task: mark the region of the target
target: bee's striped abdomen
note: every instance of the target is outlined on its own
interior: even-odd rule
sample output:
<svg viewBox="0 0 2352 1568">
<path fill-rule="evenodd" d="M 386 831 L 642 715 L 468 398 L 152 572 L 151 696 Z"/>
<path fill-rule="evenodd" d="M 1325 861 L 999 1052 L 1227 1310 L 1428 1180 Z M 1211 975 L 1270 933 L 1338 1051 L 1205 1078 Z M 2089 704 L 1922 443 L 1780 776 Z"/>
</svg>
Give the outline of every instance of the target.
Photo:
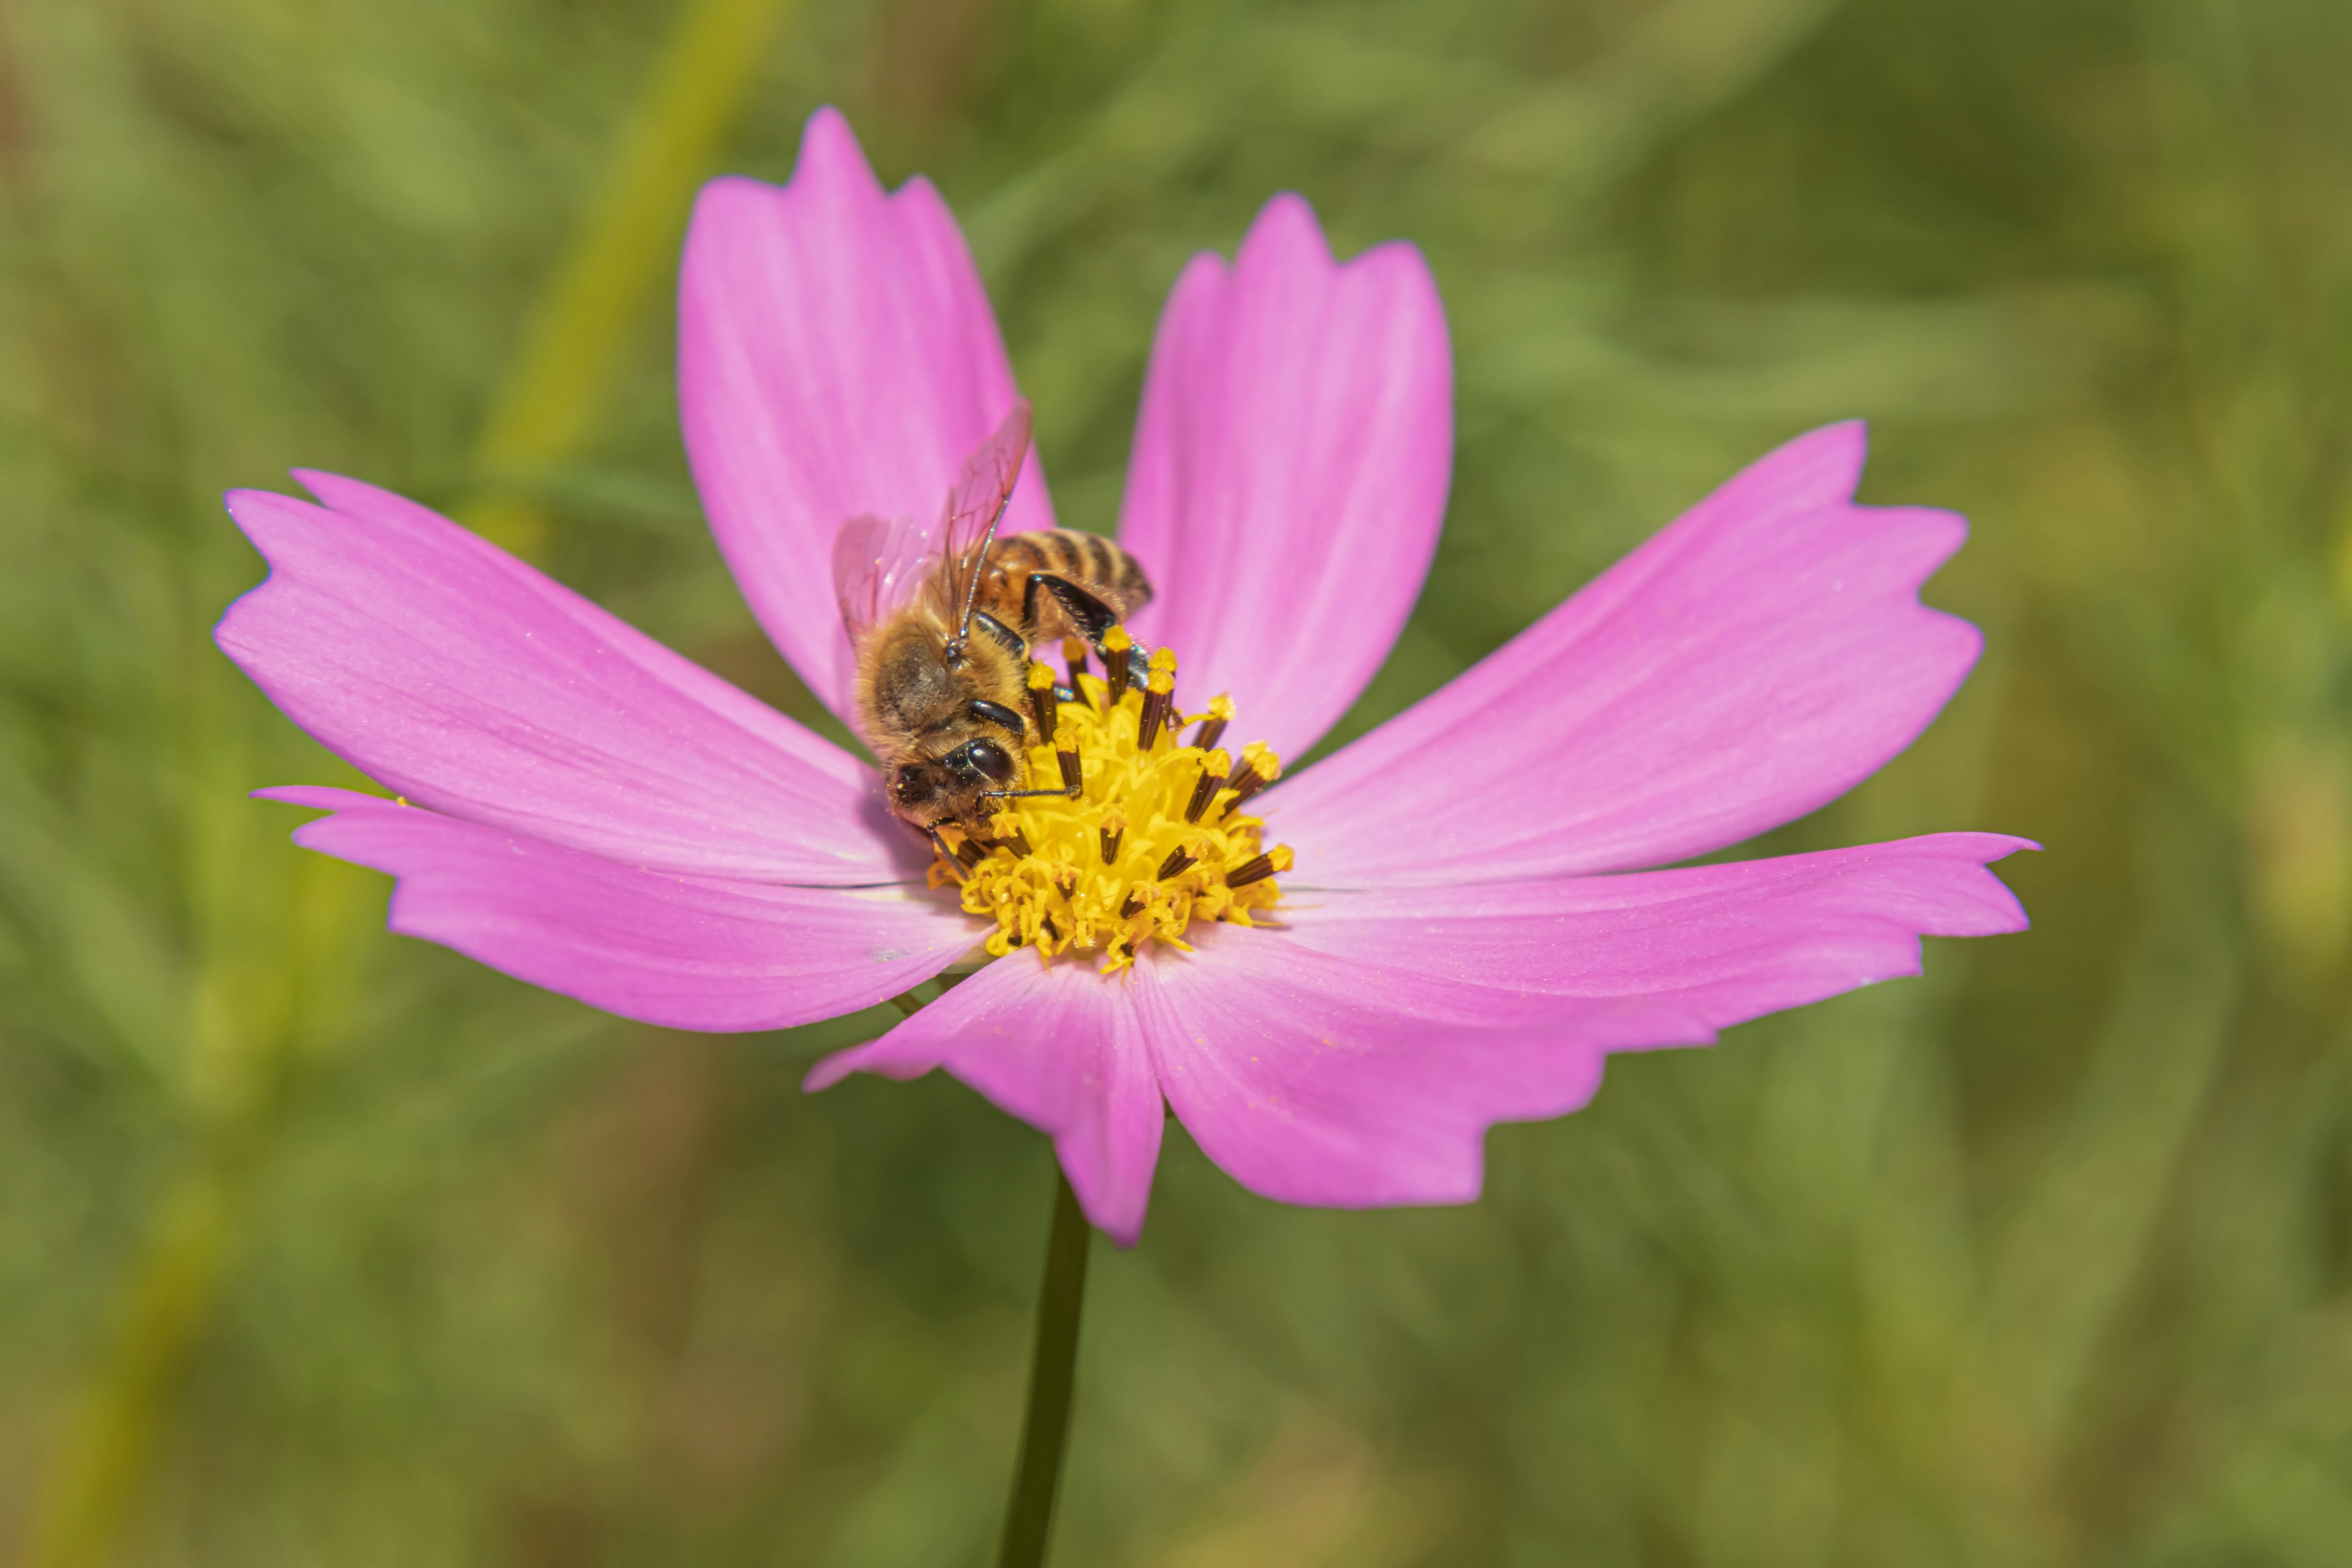
<svg viewBox="0 0 2352 1568">
<path fill-rule="evenodd" d="M 1042 573 L 1064 578 L 1111 606 L 1123 620 L 1143 607 L 1152 597 L 1151 585 L 1136 558 L 1114 542 L 1093 533 L 1066 529 L 1012 534 L 996 539 L 980 591 L 982 606 L 1032 641 L 1073 631 L 1050 595 L 1025 593 L 1030 575 Z M 1024 604 L 1034 606 L 1036 624 L 1024 624 Z"/>
</svg>

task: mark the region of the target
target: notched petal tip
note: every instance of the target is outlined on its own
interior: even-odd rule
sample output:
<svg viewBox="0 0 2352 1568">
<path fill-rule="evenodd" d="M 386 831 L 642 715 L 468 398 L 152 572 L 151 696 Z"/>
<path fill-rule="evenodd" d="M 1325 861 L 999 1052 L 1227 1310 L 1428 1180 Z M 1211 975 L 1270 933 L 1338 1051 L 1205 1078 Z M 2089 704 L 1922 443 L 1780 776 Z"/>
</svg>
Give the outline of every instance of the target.
<svg viewBox="0 0 2352 1568">
<path fill-rule="evenodd" d="M 268 551 L 264 538 L 278 527 L 322 523 L 330 515 L 327 509 L 309 500 L 259 488 L 239 488 L 224 493 L 225 510 L 249 541 L 267 556 Z"/>
<path fill-rule="evenodd" d="M 796 186 L 805 178 L 815 184 L 836 180 L 860 185 L 878 195 L 882 187 L 845 114 L 830 103 L 814 110 L 806 121 L 791 181 Z"/>
<path fill-rule="evenodd" d="M 338 491 L 366 491 L 380 495 L 389 494 L 372 485 L 326 470 L 298 467 L 289 470 L 289 475 L 322 505 L 332 507 L 335 503 L 332 496 Z"/>
<path fill-rule="evenodd" d="M 1947 932 L 1932 931 L 1927 934 L 1970 936 L 2021 933 L 2032 929 L 2032 921 L 2018 894 L 1991 868 L 1995 864 L 2021 852 L 2042 853 L 2044 847 L 2037 841 L 2014 836 L 1992 834 L 1952 835 L 1968 844 L 1970 856 L 1982 869 L 1988 908 L 1986 918 L 1969 929 Z"/>
<path fill-rule="evenodd" d="M 245 514 L 257 507 L 268 502 L 288 500 L 291 499 L 276 492 L 254 487 L 238 487 L 224 491 L 222 499 L 225 510 L 242 526 L 246 522 Z"/>
<path fill-rule="evenodd" d="M 1836 499 L 1853 500 L 1868 460 L 1868 421 L 1858 416 L 1824 425 L 1797 436 L 1761 459 L 1756 468 L 1764 468 L 1785 457 L 1792 465 L 1801 462 L 1818 464 L 1827 472 L 1845 475 Z"/>
<path fill-rule="evenodd" d="M 878 204 L 889 198 L 845 116 L 829 104 L 814 110 L 806 121 L 792 174 L 782 184 L 744 174 L 723 174 L 707 181 L 698 192 L 688 230 L 688 251 L 724 236 L 738 223 L 753 215 L 765 213 L 777 202 L 794 196 L 844 195 L 861 204 Z"/>
<path fill-rule="evenodd" d="M 307 809 L 331 811 L 370 806 L 399 806 L 404 804 L 395 797 L 377 795 L 331 786 L 293 785 L 267 786 L 248 792 L 248 798 L 294 805 Z"/>
<path fill-rule="evenodd" d="M 1443 312 L 1433 278 L 1423 252 L 1409 239 L 1390 239 L 1376 244 L 1343 260 L 1337 256 L 1311 203 L 1298 193 L 1282 192 L 1268 200 L 1255 216 L 1241 244 L 1230 270 L 1248 279 L 1295 268 L 1325 282 L 1340 274 L 1357 280 L 1385 280 L 1403 290 L 1421 294 L 1442 323 Z M 1198 254 L 1178 284 L 1180 292 L 1193 270 L 1207 263 L 1222 272 L 1229 269 L 1214 250 Z"/>
<path fill-rule="evenodd" d="M 1106 1182 L 1096 1174 L 1076 1140 L 1054 1139 L 1055 1157 L 1088 1224 L 1121 1249 L 1132 1248 L 1139 1239 L 1149 1206 L 1150 1184 Z"/>
<path fill-rule="evenodd" d="M 731 230 L 774 195 L 779 187 L 769 182 L 740 174 L 723 174 L 707 181 L 696 194 L 687 229 L 685 250 L 688 260 L 682 273 L 680 309 L 688 310 L 697 303 L 698 294 L 684 283 L 690 275 L 695 258 L 713 245 L 723 241 Z"/>
<path fill-rule="evenodd" d="M 859 1068 L 859 1058 L 866 1047 L 858 1047 L 838 1051 L 821 1058 L 812 1066 L 803 1078 L 802 1091 L 805 1094 L 818 1093 L 835 1086 Z"/>
<path fill-rule="evenodd" d="M 1333 254 L 1310 202 L 1296 192 L 1280 192 L 1269 199 L 1255 216 L 1239 248 L 1235 268 L 1242 271 L 1288 265 L 1306 266 L 1326 272 L 1338 269 Z"/>
</svg>

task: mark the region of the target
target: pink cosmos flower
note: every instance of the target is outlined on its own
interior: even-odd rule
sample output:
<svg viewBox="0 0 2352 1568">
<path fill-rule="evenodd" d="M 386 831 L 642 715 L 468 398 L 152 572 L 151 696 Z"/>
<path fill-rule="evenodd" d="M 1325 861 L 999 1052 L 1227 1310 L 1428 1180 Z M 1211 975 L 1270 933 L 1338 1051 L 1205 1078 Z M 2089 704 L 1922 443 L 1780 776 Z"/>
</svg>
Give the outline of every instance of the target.
<svg viewBox="0 0 2352 1568">
<path fill-rule="evenodd" d="M 1954 514 L 1854 505 L 1864 433 L 1849 424 L 1808 434 L 1759 460 L 1465 676 L 1252 804 L 1296 856 L 1272 925 L 1194 924 L 1182 946 L 1149 942 L 1122 973 L 1024 953 L 990 963 L 883 1037 L 819 1064 L 812 1089 L 861 1068 L 904 1079 L 940 1067 L 1050 1136 L 1090 1220 L 1124 1244 L 1139 1232 L 1168 1107 L 1216 1163 L 1265 1197 L 1338 1207 L 1464 1202 L 1479 1192 L 1485 1130 L 1585 1104 L 1611 1051 L 1710 1042 L 1722 1026 L 1921 969 L 1920 936 L 2018 931 L 2026 917 L 1986 866 L 2028 842 L 1967 832 L 1758 861 L 1643 871 L 1742 841 L 1837 798 L 1904 749 L 1954 694 L 1979 651 L 1974 627 L 1919 604 L 1916 590 L 1964 538 Z M 301 472 L 318 504 L 248 490 L 227 502 L 271 571 L 223 617 L 217 642 L 295 722 L 401 798 L 300 786 L 260 793 L 327 811 L 297 842 L 394 875 L 390 926 L 611 1012 L 677 1028 L 750 1031 L 874 1006 L 963 959 L 990 928 L 924 882 L 928 852 L 885 812 L 876 771 L 457 526 L 400 497 L 345 478 Z M 1303 753 L 1357 698 L 1397 637 L 1431 563 L 1448 486 L 1452 439 L 1449 339 L 1428 269 L 1403 244 L 1335 264 L 1305 203 L 1284 195 L 1264 209 L 1232 264 L 1204 254 L 1179 279 L 1155 339 L 1119 531 L 1159 588 L 1134 635 L 1181 652 L 1184 691 L 1231 693 L 1243 727 L 1286 756 Z M 988 301 L 953 219 L 928 182 L 882 190 L 840 117 L 814 116 L 787 186 L 724 178 L 701 195 L 680 284 L 680 394 L 687 447 L 719 543 L 761 625 L 813 689 L 845 715 L 852 652 L 824 567 L 844 519 L 928 514 L 1017 396 Z M 1032 453 L 1004 526 L 1053 526 L 1045 483 Z"/>
</svg>

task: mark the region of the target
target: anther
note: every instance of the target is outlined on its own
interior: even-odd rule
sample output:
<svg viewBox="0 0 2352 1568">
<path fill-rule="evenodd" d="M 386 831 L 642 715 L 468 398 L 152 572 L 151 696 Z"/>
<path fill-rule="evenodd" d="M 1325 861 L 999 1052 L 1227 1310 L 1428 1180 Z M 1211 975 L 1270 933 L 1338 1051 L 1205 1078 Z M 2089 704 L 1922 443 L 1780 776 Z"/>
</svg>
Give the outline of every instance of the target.
<svg viewBox="0 0 2352 1568">
<path fill-rule="evenodd" d="M 1202 773 L 1184 814 L 1187 823 L 1197 823 L 1210 803 L 1220 790 L 1225 787 L 1231 766 L 1231 758 L 1227 752 L 1220 750 L 1211 752 L 1203 762 Z"/>
<path fill-rule="evenodd" d="M 1195 734 L 1191 744 L 1205 752 L 1215 747 L 1234 713 L 1234 707 L 1229 696 L 1220 695 L 1211 700 L 1207 716 Z"/>
<path fill-rule="evenodd" d="M 961 907 L 994 926 L 987 951 L 1050 959 L 1066 951 L 1090 950 L 1106 973 L 1118 973 L 1154 940 L 1182 947 L 1191 922 L 1264 923 L 1279 896 L 1272 879 L 1290 869 L 1291 850 L 1262 843 L 1259 820 L 1232 809 L 1281 776 L 1279 762 L 1264 743 L 1222 748 L 1235 710 L 1230 699 L 1202 700 L 1203 712 L 1179 717 L 1176 655 L 1147 649 L 1117 626 L 1099 626 L 1100 639 L 1065 648 L 1083 685 L 1072 690 L 1048 643 L 1022 664 L 1022 699 L 979 715 L 992 724 L 1022 727 L 1032 747 L 1024 788 L 982 789 L 978 813 L 924 828 L 938 853 L 924 879 L 931 886 L 954 889 Z"/>
<path fill-rule="evenodd" d="M 1067 669 L 1070 688 L 1084 700 L 1084 687 L 1079 678 L 1087 671 L 1087 647 L 1084 638 L 1076 637 L 1066 637 L 1062 643 L 1062 651 Z"/>
<path fill-rule="evenodd" d="M 1145 698 L 1139 727 L 1138 749 L 1147 752 L 1152 748 L 1173 705 L 1173 681 L 1176 660 L 1172 650 L 1161 647 L 1151 655 Z"/>
<path fill-rule="evenodd" d="M 1027 687 L 1030 707 L 1042 743 L 1051 745 L 1055 739 L 1058 708 L 1054 690 L 1055 681 L 1051 669 L 1041 661 L 1033 661 L 1028 668 Z"/>
<path fill-rule="evenodd" d="M 1230 781 L 1234 793 L 1225 810 L 1228 816 L 1257 793 L 1280 777 L 1281 771 L 1278 758 L 1262 742 L 1253 742 L 1244 749 L 1242 772 Z"/>
<path fill-rule="evenodd" d="M 1273 850 L 1257 856 L 1229 873 L 1225 879 L 1226 889 L 1236 889 L 1288 871 L 1294 863 L 1293 853 L 1287 846 L 1278 846 Z"/>
<path fill-rule="evenodd" d="M 1104 634 L 1100 643 L 1105 661 L 1108 707 L 1115 707 L 1121 700 L 1129 687 L 1130 676 L 1129 654 L 1133 646 L 1132 638 L 1122 625 L 1114 625 Z"/>
</svg>

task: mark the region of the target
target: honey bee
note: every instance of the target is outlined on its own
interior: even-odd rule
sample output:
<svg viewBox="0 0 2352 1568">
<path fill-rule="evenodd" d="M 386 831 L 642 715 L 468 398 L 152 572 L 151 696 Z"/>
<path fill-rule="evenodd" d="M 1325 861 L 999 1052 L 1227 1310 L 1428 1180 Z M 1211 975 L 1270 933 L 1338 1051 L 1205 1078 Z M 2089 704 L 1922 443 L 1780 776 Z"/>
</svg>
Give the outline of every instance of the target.
<svg viewBox="0 0 2352 1568">
<path fill-rule="evenodd" d="M 1030 648 L 1045 639 L 1076 636 L 1106 658 L 1124 657 L 1137 686 L 1145 679 L 1142 649 L 1104 654 L 1104 635 L 1151 599 L 1151 585 L 1132 555 L 1101 537 L 1066 529 L 996 536 L 1030 445 L 1031 407 L 1020 402 L 969 460 L 933 527 L 862 516 L 845 521 L 835 540 L 833 574 L 855 656 L 857 727 L 881 763 L 891 813 L 934 838 L 944 823 L 985 839 L 987 820 L 1007 798 L 1076 793 L 1075 787 L 1028 788 L 1026 752 L 1040 739 L 1032 702 Z"/>
</svg>

